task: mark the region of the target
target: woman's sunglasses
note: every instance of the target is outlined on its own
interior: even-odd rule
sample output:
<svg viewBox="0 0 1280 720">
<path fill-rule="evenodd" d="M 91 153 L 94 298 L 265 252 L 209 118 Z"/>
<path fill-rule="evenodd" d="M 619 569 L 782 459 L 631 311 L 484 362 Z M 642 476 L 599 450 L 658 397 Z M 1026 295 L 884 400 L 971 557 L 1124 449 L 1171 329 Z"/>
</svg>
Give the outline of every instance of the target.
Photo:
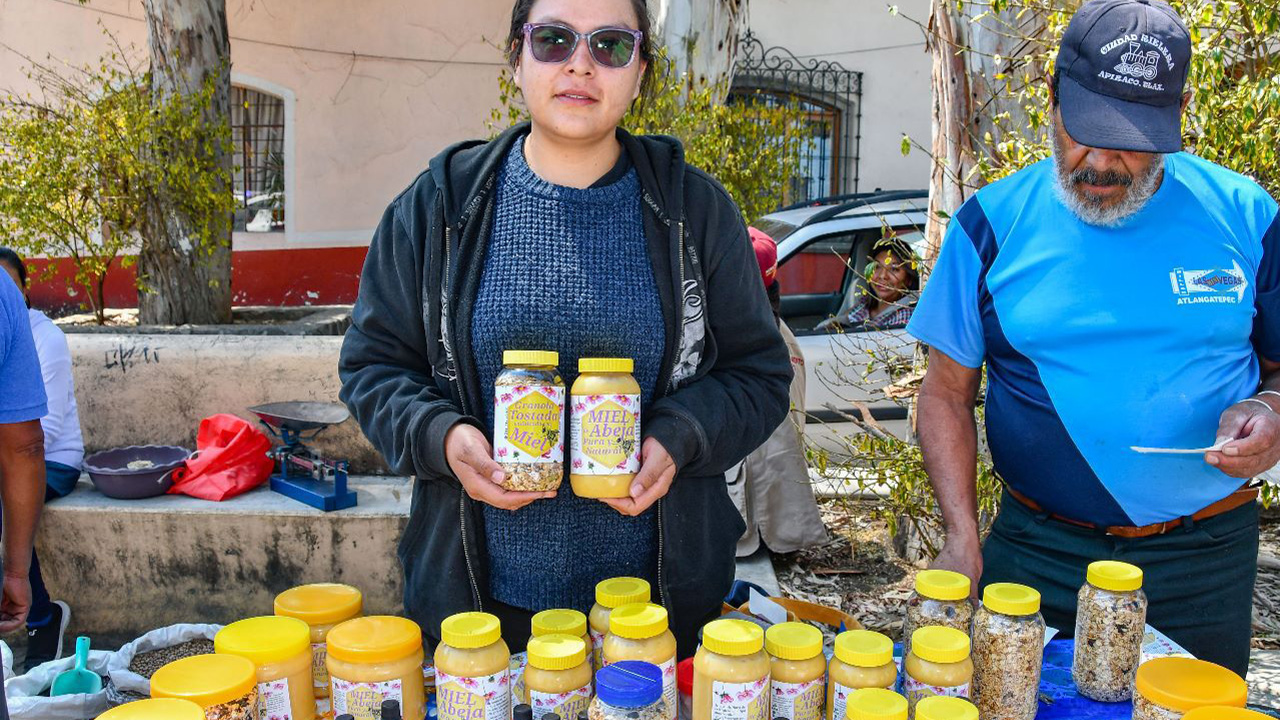
<svg viewBox="0 0 1280 720">
<path fill-rule="evenodd" d="M 613 68 L 625 68 L 632 63 L 644 34 L 640 31 L 623 28 L 603 28 L 584 34 L 562 25 L 546 23 L 538 24 L 528 23 L 523 26 L 526 41 L 535 60 L 545 63 L 559 64 L 567 62 L 575 52 L 579 40 L 586 39 L 589 53 L 595 62 L 603 66 Z"/>
</svg>

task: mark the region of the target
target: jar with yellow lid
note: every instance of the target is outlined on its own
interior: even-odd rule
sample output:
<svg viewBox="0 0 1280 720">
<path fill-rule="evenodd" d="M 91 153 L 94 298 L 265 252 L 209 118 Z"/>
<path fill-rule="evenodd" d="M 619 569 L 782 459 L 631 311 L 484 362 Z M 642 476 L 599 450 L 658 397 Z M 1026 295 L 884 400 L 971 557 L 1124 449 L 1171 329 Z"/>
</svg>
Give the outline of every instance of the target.
<svg viewBox="0 0 1280 720">
<path fill-rule="evenodd" d="M 559 487 L 563 477 L 565 387 L 557 368 L 559 357 L 557 352 L 507 350 L 503 356 L 504 368 L 495 379 L 493 448 L 494 459 L 505 471 L 504 489 L 514 491 L 552 491 Z"/>
<path fill-rule="evenodd" d="M 1181 720 L 1188 712 L 1202 707 L 1225 706 L 1244 708 L 1249 691 L 1246 682 L 1232 671 L 1213 663 L 1185 657 L 1159 657 L 1145 662 L 1136 671 L 1132 720 Z"/>
<path fill-rule="evenodd" d="M 841 717 L 850 720 L 908 720 L 908 704 L 906 698 L 892 690 L 881 688 L 864 688 L 852 692 L 847 699 L 847 714 Z"/>
<path fill-rule="evenodd" d="M 906 656 L 904 664 L 904 691 L 913 713 L 917 703 L 924 698 L 936 696 L 970 698 L 974 669 L 970 654 L 970 638 L 964 633 L 948 627 L 930 626 L 914 631 L 912 641 L 912 652 Z"/>
<path fill-rule="evenodd" d="M 770 720 L 769 694 L 771 662 L 764 650 L 764 631 L 757 625 L 747 621 L 732 619 L 720 619 L 708 623 L 702 630 L 702 642 L 694 657 L 693 720 Z"/>
<path fill-rule="evenodd" d="M 554 713 L 563 719 L 576 720 L 578 713 L 587 709 L 592 695 L 591 685 L 592 677 L 591 666 L 587 658 L 587 646 L 581 635 L 548 634 L 530 638 L 527 647 L 528 661 L 525 677 L 528 704 L 533 708 L 534 718 L 540 718 L 549 713 Z"/>
<path fill-rule="evenodd" d="M 332 583 L 318 583 L 299 586 L 280 593 L 274 600 L 274 613 L 279 616 L 293 617 L 306 622 L 310 629 L 312 656 L 313 691 L 316 698 L 327 698 L 329 694 L 329 679 L 326 664 L 327 655 L 325 643 L 329 631 L 339 623 L 359 616 L 362 611 L 362 594 L 360 590 L 348 585 Z"/>
<path fill-rule="evenodd" d="M 96 720 L 206 720 L 205 712 L 199 705 L 188 700 L 168 698 L 154 698 L 132 702 L 112 708 L 98 716 Z"/>
<path fill-rule="evenodd" d="M 915 630 L 928 626 L 948 627 L 969 634 L 973 615 L 973 608 L 970 602 L 971 582 L 967 576 L 956 572 L 941 570 L 924 570 L 917 574 L 914 583 L 914 591 L 906 600 L 903 631 L 903 657 L 910 653 L 912 638 Z"/>
<path fill-rule="evenodd" d="M 897 684 L 897 667 L 893 657 L 893 642 L 884 634 L 863 630 L 854 630 L 841 633 L 835 639 L 833 657 L 830 664 L 827 691 L 827 720 L 840 720 L 844 717 L 847 700 L 856 692 L 862 689 L 894 689 Z"/>
<path fill-rule="evenodd" d="M 823 650 L 823 635 L 816 627 L 797 622 L 784 622 L 770 627 L 765 633 L 765 649 L 771 659 L 771 718 L 784 718 L 788 720 L 823 720 L 825 708 L 827 662 Z"/>
<path fill-rule="evenodd" d="M 575 495 L 586 498 L 629 498 L 631 482 L 640 467 L 641 433 L 641 388 L 633 377 L 634 361 L 626 358 L 581 358 L 579 362 L 579 374 L 570 391 L 570 480 Z"/>
<path fill-rule="evenodd" d="M 651 599 L 651 589 L 649 581 L 632 577 L 617 577 L 600 581 L 595 588 L 595 603 L 589 613 L 589 632 L 591 643 L 593 669 L 597 672 L 603 667 L 602 656 L 603 641 L 610 628 L 609 620 L 611 611 L 616 607 L 636 603 L 648 603 Z"/>
<path fill-rule="evenodd" d="M 509 720 L 511 716 L 510 651 L 502 638 L 499 618 L 487 613 L 467 612 L 446 617 L 441 626 L 441 643 L 437 646 L 434 657 L 436 676 L 438 716 L 440 720 Z"/>
<path fill-rule="evenodd" d="M 1198 708 L 1190 711 L 1183 716 L 1183 720 L 1268 720 L 1273 717 L 1260 712 L 1244 708 L 1224 706 Z"/>
<path fill-rule="evenodd" d="M 1072 675 L 1079 692 L 1087 698 L 1102 702 L 1118 702 L 1131 698 L 1136 670 L 1140 662 L 1148 602 L 1142 588 L 1143 574 L 1140 568 L 1127 563 L 1112 561 L 1100 561 L 1089 564 L 1086 582 L 1078 593 L 1078 599 Z"/>
<path fill-rule="evenodd" d="M 208 720 L 259 720 L 258 705 L 257 672 L 253 662 L 237 655 L 207 654 L 179 659 L 162 667 L 153 674 L 149 682 L 152 698 L 169 698 L 187 700 L 200 706 Z"/>
<path fill-rule="evenodd" d="M 244 657 L 253 662 L 257 670 L 259 716 L 265 720 L 314 720 L 316 707 L 312 676 L 312 656 L 309 625 L 293 617 L 267 616 L 246 619 L 231 623 L 217 632 L 214 639 L 215 653 Z"/>
<path fill-rule="evenodd" d="M 1027 586 L 1009 583 L 995 583 L 984 588 L 983 605 L 975 612 L 972 633 L 972 657 L 974 664 L 974 694 L 976 704 L 984 717 L 994 720 L 1034 720 L 1037 714 L 1046 625 L 1040 613 L 1041 596 L 1039 592 Z"/>
<path fill-rule="evenodd" d="M 553 634 L 563 634 L 581 637 L 587 645 L 588 651 L 590 651 L 592 643 L 588 630 L 587 616 L 578 610 L 568 609 L 548 609 L 535 614 L 531 620 L 531 637 L 537 637 Z"/>
<path fill-rule="evenodd" d="M 942 697 L 929 697 L 922 700 L 916 706 L 914 712 L 914 720 L 980 720 L 980 711 L 973 703 L 959 697 Z M 991 716 L 991 720 L 1000 720 L 1001 716 Z M 984 719 L 989 716 L 981 715 Z"/>
<path fill-rule="evenodd" d="M 638 660 L 656 665 L 662 673 L 664 702 L 672 719 L 677 709 L 676 660 L 677 645 L 674 636 L 670 631 L 667 610 L 661 606 L 649 603 L 633 603 L 614 608 L 609 615 L 609 632 L 602 645 L 602 666 L 625 660 Z"/>
<path fill-rule="evenodd" d="M 403 720 L 422 720 L 425 714 L 425 705 L 422 666 L 424 657 L 420 627 L 416 623 L 403 618 L 388 616 L 368 616 L 349 620 L 338 625 L 329 632 L 326 645 L 332 709 L 334 715 L 349 713 L 357 720 L 378 720 L 381 703 L 386 700 L 396 700 L 400 703 Z"/>
</svg>

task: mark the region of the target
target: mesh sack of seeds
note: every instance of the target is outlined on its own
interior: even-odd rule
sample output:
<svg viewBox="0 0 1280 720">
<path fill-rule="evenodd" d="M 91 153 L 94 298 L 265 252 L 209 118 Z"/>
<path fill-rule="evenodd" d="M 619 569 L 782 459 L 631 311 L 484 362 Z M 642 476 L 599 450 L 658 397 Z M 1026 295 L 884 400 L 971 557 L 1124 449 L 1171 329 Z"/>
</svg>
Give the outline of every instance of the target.
<svg viewBox="0 0 1280 720">
<path fill-rule="evenodd" d="M 13 720 L 92 720 L 112 706 L 105 690 L 92 694 L 79 694 L 48 697 L 48 692 L 56 676 L 75 667 L 75 656 L 70 656 L 58 660 L 45 663 L 20 676 L 6 680 L 4 685 L 10 716 Z M 108 666 L 116 653 L 90 650 L 87 669 L 100 675 L 106 675 Z"/>
<path fill-rule="evenodd" d="M 108 683 L 107 691 L 113 705 L 150 696 L 150 676 L 158 669 L 169 662 L 186 657 L 213 652 L 213 638 L 222 626 L 211 624 L 178 624 L 150 631 L 124 646 L 113 656 L 107 669 Z"/>
</svg>

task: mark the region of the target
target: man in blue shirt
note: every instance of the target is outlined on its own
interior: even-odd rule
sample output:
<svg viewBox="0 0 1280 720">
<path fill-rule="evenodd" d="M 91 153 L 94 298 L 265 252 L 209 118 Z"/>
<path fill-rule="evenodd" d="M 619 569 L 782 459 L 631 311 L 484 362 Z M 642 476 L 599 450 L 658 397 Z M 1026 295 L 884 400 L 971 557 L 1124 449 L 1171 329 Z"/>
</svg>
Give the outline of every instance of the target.
<svg viewBox="0 0 1280 720">
<path fill-rule="evenodd" d="M 930 366 L 920 394 L 920 442 L 948 534 L 935 566 L 963 572 L 981 583 L 1020 582 L 1040 590 L 1048 623 L 1070 633 L 1088 562 L 1109 558 L 1142 567 L 1151 623 L 1197 656 L 1247 672 L 1258 535 L 1255 477 L 1280 461 L 1280 223 L 1276 202 L 1252 180 L 1181 151 L 1181 115 L 1190 96 L 1183 93 L 1191 51 L 1187 29 L 1169 6 L 1157 0 L 1094 0 L 1081 7 L 1065 32 L 1053 80 L 1054 156 L 980 190 L 955 213 L 934 270 L 907 331 L 930 347 Z M 991 458 L 1007 489 L 992 533 L 980 548 L 976 517 L 974 408 L 984 362 L 987 370 L 986 419 Z M 1202 449 L 1188 454 L 1140 452 L 1134 448 Z"/>
<path fill-rule="evenodd" d="M 3 515 L 3 582 L 0 600 L 0 633 L 10 632 L 24 626 L 31 602 L 31 591 L 28 577 L 35 532 L 45 493 L 43 433 L 39 420 L 47 412 L 45 392 L 38 359 L 22 294 L 6 273 L 0 273 L 0 499 Z M 0 720 L 8 720 L 7 708 L 0 692 Z"/>
</svg>

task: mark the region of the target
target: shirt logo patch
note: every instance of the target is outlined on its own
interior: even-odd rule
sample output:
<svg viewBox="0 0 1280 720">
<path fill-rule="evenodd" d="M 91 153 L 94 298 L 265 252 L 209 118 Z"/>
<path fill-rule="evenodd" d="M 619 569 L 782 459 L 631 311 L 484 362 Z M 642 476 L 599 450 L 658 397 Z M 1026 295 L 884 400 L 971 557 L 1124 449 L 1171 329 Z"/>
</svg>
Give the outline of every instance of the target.
<svg viewBox="0 0 1280 720">
<path fill-rule="evenodd" d="M 1242 302 L 1249 284 L 1243 271 L 1234 259 L 1231 269 L 1210 269 L 1192 270 L 1177 268 L 1169 273 L 1173 293 L 1177 298 L 1177 305 L 1184 305 L 1206 303 L 1237 304 Z"/>
</svg>

